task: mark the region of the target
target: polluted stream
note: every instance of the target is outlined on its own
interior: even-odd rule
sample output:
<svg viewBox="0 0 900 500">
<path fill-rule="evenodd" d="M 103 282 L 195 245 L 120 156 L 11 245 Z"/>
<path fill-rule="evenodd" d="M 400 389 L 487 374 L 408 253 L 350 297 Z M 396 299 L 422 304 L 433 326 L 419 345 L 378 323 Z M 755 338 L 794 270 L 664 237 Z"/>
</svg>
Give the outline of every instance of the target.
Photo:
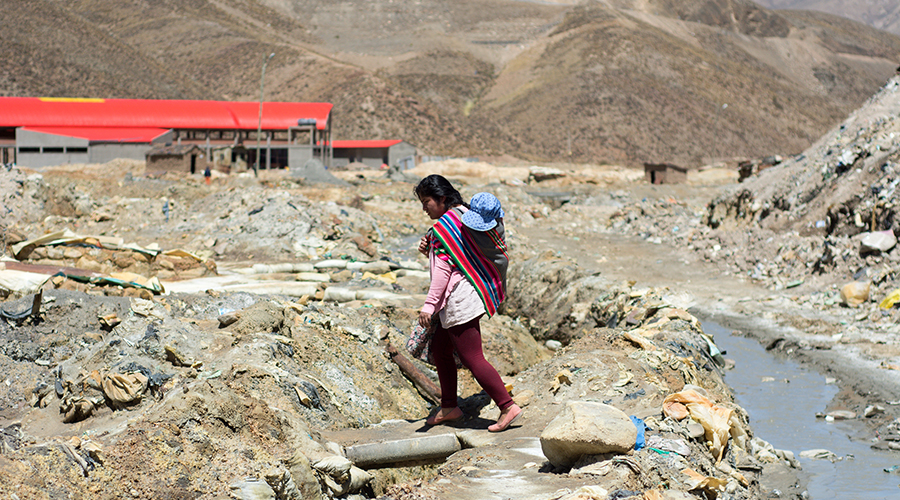
<svg viewBox="0 0 900 500">
<path fill-rule="evenodd" d="M 856 420 L 841 420 L 830 422 L 816 417 L 816 413 L 822 413 L 838 392 L 838 387 L 827 383 L 823 375 L 788 359 L 779 359 L 768 352 L 755 340 L 733 335 L 730 330 L 711 322 L 703 322 L 703 330 L 715 337 L 717 346 L 736 362 L 735 368 L 725 373 L 725 380 L 734 390 L 736 402 L 748 412 L 755 435 L 771 443 L 775 448 L 793 451 L 805 474 L 809 475 L 808 494 L 812 500 L 855 498 L 859 500 L 894 499 L 900 497 L 900 476 L 884 471 L 897 463 L 895 455 L 874 449 L 864 440 L 853 440 L 848 436 L 865 435 L 864 423 Z M 836 455 L 835 461 L 799 457 L 801 451 L 825 448 Z M 794 492 L 782 492 L 783 496 Z"/>
</svg>

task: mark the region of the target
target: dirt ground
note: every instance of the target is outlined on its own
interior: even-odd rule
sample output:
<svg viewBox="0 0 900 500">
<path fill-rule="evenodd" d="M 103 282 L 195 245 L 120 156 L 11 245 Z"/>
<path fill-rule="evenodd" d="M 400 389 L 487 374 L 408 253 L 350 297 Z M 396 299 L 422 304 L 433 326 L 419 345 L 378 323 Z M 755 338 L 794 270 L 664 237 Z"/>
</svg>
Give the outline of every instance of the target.
<svg viewBox="0 0 900 500">
<path fill-rule="evenodd" d="M 466 418 L 459 426 L 427 428 L 423 422 L 433 405 L 383 350 L 388 342 L 403 351 L 407 330 L 428 286 L 423 260 L 413 249 L 429 223 L 412 194 L 413 183 L 389 180 L 380 172 L 342 172 L 350 187 L 311 185 L 281 172 L 216 177 L 208 188 L 199 176 L 144 177 L 141 164 L 117 164 L 4 173 L 3 194 L 8 211 L 4 238 L 9 246 L 66 227 L 79 234 L 119 238 L 133 244 L 123 256 L 112 248 L 92 249 L 89 238 L 59 247 L 36 247 L 20 264 L 92 269 L 99 274 L 138 269 L 159 276 L 169 295 L 148 294 L 147 290 L 55 278 L 45 285 L 41 319 L 2 322 L 4 384 L 0 385 L 4 450 L 0 465 L 13 480 L 2 486 L 20 498 L 105 497 L 109 484 L 127 484 L 126 498 L 258 498 L 246 493 L 264 482 L 277 498 L 595 498 L 583 487 L 598 487 L 620 499 L 678 490 L 700 495 L 681 474 L 686 467 L 730 482 L 722 498 L 760 498 L 776 488 L 792 499 L 803 496 L 802 472 L 734 444 L 718 466 L 703 441 L 687 439 L 687 427 L 662 413 L 663 398 L 691 384 L 703 388 L 714 401 L 741 415 L 703 338 L 695 316 L 735 328 L 834 377 L 843 389 L 829 409 L 862 412 L 877 403 L 884 411 L 864 420 L 886 448 L 891 444 L 899 394 L 896 317 L 820 301 L 810 284 L 793 288 L 740 268 L 714 248 L 705 217 L 711 201 L 735 188 L 733 171 L 706 172 L 681 185 L 648 186 L 634 170 L 578 165 L 532 166 L 449 162 L 421 165 L 414 174 L 443 173 L 468 197 L 487 189 L 503 201 L 512 256 L 510 296 L 501 315 L 484 322 L 485 350 L 527 412 L 519 424 L 499 436 L 483 431 L 497 416 L 497 410 L 463 370 L 459 394 Z M 606 467 L 601 473 L 575 472 L 546 463 L 541 451 L 540 433 L 570 399 L 606 403 L 645 420 L 662 439 L 686 439 L 692 454 L 680 458 L 643 449 L 611 464 L 597 456 L 575 467 Z M 315 465 L 357 444 L 434 435 L 453 432 L 468 445 L 447 460 L 370 469 L 368 485 L 352 492 Z M 24 311 L 33 303 L 28 295 L 3 302 L 4 312 Z M 155 246 L 187 252 L 141 260 Z M 367 275 L 350 264 L 382 266 Z M 435 377 L 428 365 L 413 363 L 427 376 Z M 128 400 L 137 380 L 141 398 Z M 197 292 L 174 292 L 195 282 Z M 113 379 L 124 389 L 106 392 Z M 753 436 L 745 420 L 737 429 Z M 825 287 L 825 276 L 809 280 Z"/>
</svg>

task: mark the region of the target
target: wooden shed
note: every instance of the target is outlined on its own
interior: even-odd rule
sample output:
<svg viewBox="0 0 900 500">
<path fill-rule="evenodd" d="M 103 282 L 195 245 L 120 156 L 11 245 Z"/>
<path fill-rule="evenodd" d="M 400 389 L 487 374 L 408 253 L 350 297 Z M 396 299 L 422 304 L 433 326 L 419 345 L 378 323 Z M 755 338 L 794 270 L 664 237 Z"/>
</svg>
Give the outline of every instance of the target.
<svg viewBox="0 0 900 500">
<path fill-rule="evenodd" d="M 146 155 L 146 168 L 147 172 L 156 172 L 175 171 L 189 173 L 193 174 L 202 172 L 206 167 L 206 159 L 204 155 L 204 150 L 198 146 L 193 144 L 187 144 L 177 145 L 172 145 L 153 147 Z"/>
<path fill-rule="evenodd" d="M 687 181 L 687 168 L 668 163 L 654 164 L 644 163 L 645 175 L 645 179 L 652 184 L 667 184 L 682 183 Z"/>
</svg>

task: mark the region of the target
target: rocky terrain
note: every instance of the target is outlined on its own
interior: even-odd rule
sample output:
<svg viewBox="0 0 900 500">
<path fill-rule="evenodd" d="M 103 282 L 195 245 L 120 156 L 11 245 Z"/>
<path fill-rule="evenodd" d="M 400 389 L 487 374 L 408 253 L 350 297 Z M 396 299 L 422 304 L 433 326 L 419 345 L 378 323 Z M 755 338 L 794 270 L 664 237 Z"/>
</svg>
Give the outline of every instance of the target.
<svg viewBox="0 0 900 500">
<path fill-rule="evenodd" d="M 9 225 L 4 232 L 8 258 L 2 272 L 6 294 L 0 333 L 5 384 L 1 384 L 4 494 L 24 499 L 81 496 L 96 498 L 487 498 L 467 482 L 513 471 L 515 490 L 534 498 L 576 498 L 579 494 L 673 495 L 678 491 L 726 492 L 733 498 L 755 498 L 765 493 L 764 469 L 791 470 L 791 455 L 754 438 L 745 414 L 734 403 L 698 321 L 665 289 L 649 290 L 603 280 L 516 235 L 519 223 L 551 211 L 527 191 L 525 182 L 537 171 L 512 167 L 497 191 L 508 206 L 512 249 L 520 256 L 512 273 L 514 301 L 485 325 L 485 350 L 528 413 L 521 425 L 497 438 L 484 430 L 497 413 L 464 370 L 461 397 L 468 418 L 451 439 L 459 452 L 443 465 L 433 457 L 403 463 L 348 461 L 366 443 L 445 436 L 448 428 L 427 429 L 422 423 L 435 396 L 421 378 L 435 378 L 429 366 L 414 361 L 414 372 L 388 346 L 402 347 L 428 282 L 411 245 L 429 224 L 411 195 L 412 184 L 347 172 L 352 188 L 307 185 L 290 177 L 219 176 L 210 188 L 194 177 L 143 178 L 140 164 L 122 164 L 129 174 L 110 179 L 110 165 L 2 173 Z M 586 411 L 567 402 L 605 409 L 606 417 L 593 425 L 620 429 L 587 448 L 570 449 L 571 430 L 545 431 L 563 411 Z M 584 329 L 565 337 L 541 315 L 542 302 Z M 656 448 L 634 451 L 636 428 L 627 415 L 643 419 Z M 702 417 L 685 420 L 685 403 L 721 413 L 724 420 Z M 138 285 L 135 270 L 159 278 L 168 293 Z M 610 170 L 593 173 L 594 183 L 620 182 L 628 176 Z M 27 282 L 40 296 L 19 287 L 25 276 L 44 276 L 42 283 Z M 543 446 L 549 461 L 516 450 Z M 61 234 L 64 227 L 80 234 L 40 240 L 34 237 Z M 464 186 L 467 196 L 481 185 Z M 121 183 L 122 195 L 108 196 Z"/>
<path fill-rule="evenodd" d="M 280 101 L 325 101 L 335 103 L 335 136 L 339 139 L 405 139 L 427 155 L 478 156 L 508 155 L 536 160 L 628 165 L 670 161 L 693 168 L 726 158 L 797 154 L 874 93 L 894 73 L 900 58 L 900 37 L 823 13 L 766 10 L 751 1 L 535 2 L 508 0 L 401 3 L 386 1 L 237 0 L 182 2 L 13 1 L 0 23 L 0 95 L 28 96 L 258 100 L 260 66 L 265 55 L 276 52 L 266 72 L 265 97 Z"/>
<path fill-rule="evenodd" d="M 818 365 L 838 379 L 844 390 L 822 415 L 864 419 L 876 447 L 893 451 L 900 385 L 895 307 L 881 304 L 896 284 L 895 247 L 859 247 L 866 234 L 893 234 L 893 170 L 898 81 L 892 80 L 876 96 L 802 154 L 735 184 L 735 171 L 693 172 L 687 185 L 647 186 L 638 172 L 609 167 L 448 162 L 425 164 L 410 172 L 337 172 L 349 185 L 314 184 L 282 173 L 219 175 L 206 187 L 199 176 L 146 177 L 140 162 L 58 167 L 36 172 L 14 169 L 0 173 L 5 212 L 4 319 L 0 326 L 4 381 L 1 385 L 4 493 L 19 498 L 93 497 L 177 498 L 692 498 L 713 494 L 723 498 L 804 497 L 801 450 L 777 450 L 760 438 L 721 377 L 728 364 L 694 314 L 745 330 L 778 351 Z M 500 314 L 484 324 L 486 352 L 527 412 L 521 422 L 500 436 L 485 432 L 498 413 L 464 370 L 460 395 L 466 418 L 459 426 L 427 428 L 423 422 L 436 398 L 432 368 L 403 354 L 406 336 L 427 287 L 427 273 L 413 246 L 429 224 L 412 195 L 413 177 L 431 172 L 451 177 L 466 197 L 484 189 L 496 193 L 505 205 L 512 260 L 509 298 Z M 410 445 L 435 447 L 431 455 L 403 461 L 387 452 Z M 572 439 L 596 428 L 617 430 L 593 437 L 590 446 Z M 867 297 L 840 292 L 849 281 L 868 290 Z"/>
<path fill-rule="evenodd" d="M 0 472 L 0 493 L 9 498 L 387 499 L 578 499 L 807 498 L 805 468 L 815 459 L 841 460 L 824 450 L 777 450 L 762 437 L 723 379 L 732 364 L 699 320 L 714 320 L 826 374 L 840 390 L 819 417 L 861 423 L 856 438 L 894 457 L 900 450 L 900 348 L 896 198 L 900 101 L 896 37 L 820 13 L 764 10 L 749 2 L 422 2 L 412 5 L 366 1 L 367 19 L 359 17 L 360 3 L 308 1 L 64 2 L 22 2 L 2 19 L 0 93 L 9 94 L 254 99 L 257 56 L 275 49 L 267 94 L 281 100 L 328 100 L 336 103 L 338 133 L 347 138 L 404 137 L 430 153 L 495 155 L 493 163 L 452 160 L 426 163 L 409 172 L 335 171 L 346 184 L 318 184 L 284 171 L 215 176 L 211 185 L 189 174 L 146 175 L 143 162 L 0 169 Z M 509 297 L 498 315 L 483 322 L 485 352 L 526 414 L 503 434 L 486 432 L 499 413 L 465 369 L 460 371 L 463 420 L 454 426 L 425 426 L 439 392 L 433 368 L 408 354 L 404 344 L 428 286 L 426 263 L 414 246 L 430 224 L 411 192 L 417 177 L 443 173 L 469 198 L 478 191 L 492 191 L 503 201 L 512 260 Z M 687 184 L 648 186 L 638 170 L 596 163 L 770 156 L 785 156 L 756 166 L 741 183 L 734 168 L 691 170 Z"/>
</svg>

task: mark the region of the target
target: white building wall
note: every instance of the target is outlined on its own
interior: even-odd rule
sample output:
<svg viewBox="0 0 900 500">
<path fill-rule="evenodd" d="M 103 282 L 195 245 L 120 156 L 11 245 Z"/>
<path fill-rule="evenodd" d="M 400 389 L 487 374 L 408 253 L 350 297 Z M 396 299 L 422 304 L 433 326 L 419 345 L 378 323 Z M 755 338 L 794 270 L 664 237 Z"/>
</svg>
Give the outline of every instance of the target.
<svg viewBox="0 0 900 500">
<path fill-rule="evenodd" d="M 151 149 L 151 144 L 115 143 L 95 143 L 90 146 L 89 163 L 105 163 L 117 159 L 124 159 L 145 160 L 147 152 Z"/>
<path fill-rule="evenodd" d="M 401 142 L 390 147 L 388 149 L 389 166 L 396 166 L 404 160 L 404 168 L 415 168 L 415 158 L 417 150 L 414 146 L 402 140 Z"/>
<path fill-rule="evenodd" d="M 17 165 L 33 168 L 38 168 L 75 163 L 87 163 L 89 156 L 89 141 L 85 139 L 36 132 L 18 128 L 16 132 Z"/>
</svg>

